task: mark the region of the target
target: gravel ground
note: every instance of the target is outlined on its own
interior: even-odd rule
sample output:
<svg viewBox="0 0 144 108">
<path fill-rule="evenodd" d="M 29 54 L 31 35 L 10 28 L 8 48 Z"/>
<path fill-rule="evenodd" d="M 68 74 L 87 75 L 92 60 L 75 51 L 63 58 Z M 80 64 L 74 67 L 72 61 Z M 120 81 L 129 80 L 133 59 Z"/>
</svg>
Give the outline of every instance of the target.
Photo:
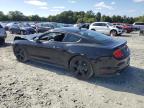
<svg viewBox="0 0 144 108">
<path fill-rule="evenodd" d="M 139 36 L 135 33 L 130 34 L 125 34 L 122 38 L 126 39 L 131 50 L 131 66 L 120 75 L 109 78 L 102 78 L 94 77 L 87 81 L 82 81 L 74 78 L 72 74 L 61 68 L 56 67 L 46 64 L 40 64 L 42 63 L 32 61 L 25 64 L 17 62 L 14 56 L 12 51 L 12 47 L 8 44 L 0 48 L 0 108 L 144 108 L 144 36 Z M 11 42 L 14 36 L 9 35 L 6 42 Z"/>
</svg>

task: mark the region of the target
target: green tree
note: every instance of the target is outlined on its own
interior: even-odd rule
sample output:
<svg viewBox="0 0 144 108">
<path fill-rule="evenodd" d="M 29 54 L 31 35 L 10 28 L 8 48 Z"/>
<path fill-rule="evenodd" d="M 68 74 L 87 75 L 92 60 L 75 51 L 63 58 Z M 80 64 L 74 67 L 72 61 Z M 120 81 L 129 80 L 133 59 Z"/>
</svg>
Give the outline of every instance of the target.
<svg viewBox="0 0 144 108">
<path fill-rule="evenodd" d="M 96 15 L 96 21 L 100 22 L 99 21 L 101 20 L 101 13 L 99 11 Z"/>
<path fill-rule="evenodd" d="M 23 15 L 24 14 L 19 11 L 10 11 L 8 14 L 8 19 L 14 21 L 23 21 L 25 16 Z"/>
</svg>

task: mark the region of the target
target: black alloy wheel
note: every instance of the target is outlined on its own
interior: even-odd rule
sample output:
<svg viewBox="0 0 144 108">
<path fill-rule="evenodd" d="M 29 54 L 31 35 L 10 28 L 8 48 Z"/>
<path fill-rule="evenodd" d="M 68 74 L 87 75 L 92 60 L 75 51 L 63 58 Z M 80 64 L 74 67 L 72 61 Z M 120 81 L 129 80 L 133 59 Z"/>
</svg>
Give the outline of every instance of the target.
<svg viewBox="0 0 144 108">
<path fill-rule="evenodd" d="M 93 70 L 91 64 L 86 58 L 80 56 L 76 56 L 78 57 L 73 58 L 70 63 L 69 67 L 71 72 L 73 72 L 75 76 L 79 79 L 83 79 L 81 80 L 85 79 L 84 80 L 91 78 L 89 77 L 92 77 L 93 73 Z"/>
<path fill-rule="evenodd" d="M 15 47 L 14 49 L 14 53 L 18 61 L 23 62 L 29 61 L 28 60 L 28 56 L 26 52 L 23 48 L 19 47 Z"/>
</svg>

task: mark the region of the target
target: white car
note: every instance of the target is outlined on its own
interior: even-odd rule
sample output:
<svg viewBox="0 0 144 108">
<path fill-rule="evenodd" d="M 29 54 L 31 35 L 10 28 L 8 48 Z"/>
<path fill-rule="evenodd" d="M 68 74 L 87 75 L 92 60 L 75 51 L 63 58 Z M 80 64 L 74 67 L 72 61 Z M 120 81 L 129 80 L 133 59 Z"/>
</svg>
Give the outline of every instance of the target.
<svg viewBox="0 0 144 108">
<path fill-rule="evenodd" d="M 6 31 L 5 30 L 2 26 L 1 24 L 0 27 L 0 45 L 1 45 L 5 43 L 5 39 L 7 35 L 6 36 Z"/>
<path fill-rule="evenodd" d="M 113 36 L 120 35 L 125 31 L 120 27 L 112 26 L 114 25 L 108 22 L 95 22 L 91 24 L 89 28 L 89 30 L 93 30 L 101 33 Z"/>
</svg>

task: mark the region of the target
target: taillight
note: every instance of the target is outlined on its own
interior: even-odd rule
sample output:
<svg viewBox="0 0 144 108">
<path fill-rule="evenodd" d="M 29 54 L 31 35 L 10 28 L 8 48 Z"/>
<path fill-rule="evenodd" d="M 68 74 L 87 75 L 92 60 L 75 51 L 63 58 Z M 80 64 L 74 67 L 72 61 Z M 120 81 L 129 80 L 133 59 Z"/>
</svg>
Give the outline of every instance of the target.
<svg viewBox="0 0 144 108">
<path fill-rule="evenodd" d="M 121 49 L 116 49 L 118 50 L 114 51 L 113 56 L 118 59 L 122 58 L 124 55 Z"/>
</svg>

